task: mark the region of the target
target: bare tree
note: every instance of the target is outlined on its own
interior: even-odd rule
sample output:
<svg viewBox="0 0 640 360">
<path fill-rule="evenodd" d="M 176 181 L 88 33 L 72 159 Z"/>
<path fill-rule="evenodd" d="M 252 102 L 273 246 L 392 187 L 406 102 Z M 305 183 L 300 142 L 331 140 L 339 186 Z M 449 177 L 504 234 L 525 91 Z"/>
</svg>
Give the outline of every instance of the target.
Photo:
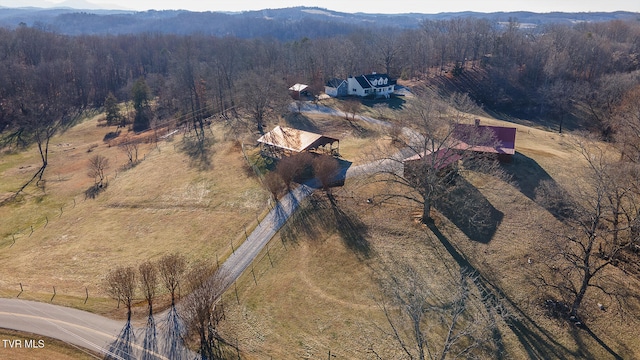
<svg viewBox="0 0 640 360">
<path fill-rule="evenodd" d="M 312 166 L 315 178 L 319 181 L 324 191 L 328 192 L 339 170 L 339 165 L 337 160 L 333 157 L 329 155 L 319 155 L 313 159 Z"/>
<path fill-rule="evenodd" d="M 284 183 L 288 192 L 291 188 L 291 184 L 295 181 L 305 177 L 305 175 L 310 175 L 310 169 L 313 158 L 313 156 L 305 151 L 294 155 L 284 157 L 277 162 L 276 171 Z"/>
<path fill-rule="evenodd" d="M 557 290 L 567 303 L 563 316 L 571 317 L 575 321 L 579 321 L 579 314 L 584 300 L 590 296 L 592 290 L 597 290 L 620 305 L 622 311 L 627 288 L 618 277 L 608 275 L 605 269 L 620 263 L 620 254 L 639 242 L 638 233 L 634 231 L 638 223 L 638 195 L 635 191 L 639 170 L 635 165 L 613 162 L 610 155 L 594 144 L 586 142 L 579 142 L 578 147 L 589 165 L 584 175 L 585 182 L 578 187 L 571 197 L 559 192 L 558 187 L 541 186 L 536 196 L 546 203 L 547 208 L 555 209 L 564 215 L 565 220 L 562 228 L 553 230 L 556 239 L 547 256 L 548 260 L 542 262 L 541 266 L 547 270 L 539 272 L 537 279 L 541 285 Z"/>
<path fill-rule="evenodd" d="M 627 160 L 640 163 L 640 86 L 637 87 L 626 93 L 623 97 L 620 104 L 615 110 L 615 116 L 613 117 L 614 137 L 621 150 L 621 157 Z"/>
<path fill-rule="evenodd" d="M 181 309 L 188 335 L 190 334 L 197 337 L 199 341 L 199 350 L 201 359 L 222 359 L 224 352 L 222 345 L 227 343 L 219 332 L 218 324 L 223 320 L 224 314 L 221 302 L 221 297 L 225 289 L 225 275 L 219 270 L 205 264 L 197 264 L 190 272 L 188 276 L 188 282 L 191 293 L 181 302 Z"/>
<path fill-rule="evenodd" d="M 89 161 L 88 171 L 87 175 L 94 179 L 94 184 L 98 187 L 102 187 L 104 184 L 105 176 L 105 172 L 109 166 L 109 162 L 107 158 L 103 156 L 98 154 L 93 156 Z"/>
<path fill-rule="evenodd" d="M 106 278 L 109 293 L 112 298 L 118 300 L 118 304 L 122 301 L 127 308 L 127 322 L 131 321 L 132 310 L 132 306 L 135 295 L 136 285 L 136 271 L 131 267 L 126 267 L 120 266 L 111 271 Z"/>
<path fill-rule="evenodd" d="M 271 194 L 274 200 L 278 202 L 278 197 L 280 193 L 284 190 L 285 184 L 280 176 L 277 172 L 271 171 L 264 175 L 263 184 Z"/>
<path fill-rule="evenodd" d="M 139 141 L 133 140 L 129 141 L 126 141 L 117 146 L 126 154 L 126 155 L 129 161 L 129 165 L 131 166 L 137 163 L 138 159 Z"/>
<path fill-rule="evenodd" d="M 479 277 L 472 272 L 461 269 L 459 278 L 446 286 L 445 296 L 419 269 L 403 263 L 394 271 L 388 272 L 388 278 L 382 281 L 384 297 L 381 304 L 390 329 L 388 333 L 397 343 L 404 354 L 410 359 L 423 359 L 489 358 L 495 356 L 498 349 L 491 334 L 496 330 L 497 320 L 508 314 L 498 302 L 487 306 L 489 302 L 478 292 L 473 291 L 472 283 Z"/>
<path fill-rule="evenodd" d="M 482 127 L 462 126 L 469 111 L 473 109 L 473 102 L 465 95 L 457 95 L 451 98 L 448 104 L 437 99 L 434 95 L 423 93 L 418 100 L 409 105 L 406 115 L 408 120 L 401 132 L 403 136 L 397 136 L 392 146 L 380 148 L 374 156 L 380 165 L 380 170 L 372 179 L 385 182 L 390 185 L 389 189 L 380 195 L 381 201 L 397 198 L 405 198 L 422 206 L 422 221 L 426 223 L 431 221 L 431 210 L 434 203 L 445 199 L 445 195 L 454 190 L 457 185 L 456 178 L 462 168 L 491 174 L 506 179 L 495 158 L 478 154 L 473 149 L 478 146 L 494 148 L 499 145 L 493 132 Z"/>
<path fill-rule="evenodd" d="M 43 63 L 33 67 L 14 67 L 12 71 L 16 71 L 12 86 L 19 90 L 14 99 L 15 111 L 9 111 L 9 118 L 12 122 L 9 134 L 2 139 L 8 143 L 23 147 L 36 143 L 42 165 L 31 178 L 21 186 L 9 200 L 16 198 L 31 184 L 35 182 L 37 186 L 43 185 L 43 179 L 45 171 L 49 163 L 49 144 L 52 137 L 59 132 L 64 131 L 78 115 L 78 107 L 74 106 L 71 83 L 61 75 L 66 73 L 63 62 Z"/>
<path fill-rule="evenodd" d="M 158 270 L 156 266 L 149 261 L 144 261 L 138 268 L 140 277 L 139 278 L 140 282 L 140 286 L 144 296 L 148 304 L 149 310 L 149 316 L 153 315 L 153 301 L 155 297 L 156 290 L 158 283 Z"/>
<path fill-rule="evenodd" d="M 182 255 L 175 253 L 163 256 L 158 262 L 158 270 L 164 287 L 169 291 L 171 298 L 171 305 L 175 307 L 176 294 L 178 291 L 186 270 L 186 260 Z"/>
<path fill-rule="evenodd" d="M 360 109 L 361 104 L 358 100 L 354 99 L 348 99 L 340 102 L 340 109 L 344 112 L 345 120 L 349 121 L 350 124 L 354 124 L 353 123 L 357 114 Z"/>
<path fill-rule="evenodd" d="M 249 71 L 242 76 L 238 81 L 238 86 L 243 107 L 253 117 L 259 133 L 264 135 L 264 130 L 265 122 L 272 113 L 276 113 L 284 106 L 286 97 L 284 96 L 286 88 L 284 82 L 276 77 L 269 71 Z"/>
</svg>

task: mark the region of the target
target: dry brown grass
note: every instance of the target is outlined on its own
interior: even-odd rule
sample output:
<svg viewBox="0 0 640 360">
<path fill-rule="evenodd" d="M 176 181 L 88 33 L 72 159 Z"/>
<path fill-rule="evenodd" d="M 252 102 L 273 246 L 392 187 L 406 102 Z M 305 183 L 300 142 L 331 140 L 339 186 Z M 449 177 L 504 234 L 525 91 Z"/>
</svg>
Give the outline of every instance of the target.
<svg viewBox="0 0 640 360">
<path fill-rule="evenodd" d="M 107 190 L 95 200 L 84 201 L 82 193 L 92 181 L 85 174 L 89 146 L 99 145 L 91 151 L 109 157 L 114 165 L 126 162 L 125 154 L 100 142 L 106 130 L 88 121 L 56 139 L 48 174 L 47 197 L 34 190 L 21 203 L 0 208 L 0 265 L 4 269 L 0 284 L 0 296 L 16 296 L 21 281 L 25 290 L 21 297 L 49 302 L 55 285 L 58 293 L 53 302 L 115 315 L 114 302 L 107 299 L 101 287 L 104 274 L 113 266 L 156 258 L 168 252 L 179 251 L 191 260 L 223 258 L 231 251 L 229 244 L 241 241 L 245 224 L 250 231 L 257 215 L 263 211 L 268 194 L 244 172 L 237 144 L 220 140 L 215 146 L 212 171 L 199 171 L 189 167 L 189 160 L 173 146 L 179 141 L 143 146 L 147 159 L 131 170 L 116 175 L 112 167 Z M 278 236 L 224 298 L 226 317 L 224 332 L 232 343 L 237 341 L 246 359 L 325 358 L 329 352 L 343 358 L 371 358 L 370 347 L 389 358 L 400 357 L 398 345 L 382 331 L 389 328 L 377 300 L 382 295 L 377 281 L 384 268 L 402 260 L 420 267 L 433 276 L 433 284 L 444 284 L 460 265 L 432 232 L 413 221 L 411 205 L 369 205 L 364 201 L 380 190 L 373 185 L 364 186 L 359 181 L 348 181 L 344 189 L 337 191 L 338 202 L 360 218 L 368 228 L 366 238 L 372 250 L 369 258 L 352 250 L 332 228 L 313 238 L 299 237 L 295 243 L 283 243 Z M 544 259 L 540 245 L 553 240 L 545 229 L 548 224 L 561 225 L 532 199 L 532 189 L 542 177 L 548 176 L 570 192 L 584 164 L 570 144 L 572 135 L 560 135 L 518 125 L 516 162 L 506 167 L 519 176 L 513 184 L 499 183 L 478 174 L 467 178 L 504 217 L 487 243 L 473 242 L 445 217 L 438 216 L 436 222 L 443 235 L 486 279 L 502 291 L 512 305 L 519 327 L 500 324 L 501 336 L 510 359 L 529 358 L 533 352 L 543 358 L 611 358 L 610 354 L 585 332 L 547 317 L 539 304 L 546 294 L 531 283 L 529 268 Z M 640 358 L 634 322 L 607 312 L 589 311 L 588 323 L 594 334 L 623 358 Z M 359 161 L 382 140 L 373 128 L 370 137 L 359 136 L 344 119 L 313 115 L 308 120 L 320 130 L 341 139 L 341 152 L 346 159 Z M 37 163 L 35 152 L 4 155 L 0 159 L 0 193 L 6 193 L 27 178 Z M 505 124 L 497 120 L 482 118 L 484 124 Z M 89 301 L 83 305 L 85 288 L 89 288 Z M 31 236 L 30 224 L 37 225 Z M 584 305 L 593 310 L 593 301 Z M 11 235 L 17 232 L 15 245 Z"/>
<path fill-rule="evenodd" d="M 305 130 L 318 132 L 336 138 L 340 140 L 340 154 L 343 159 L 353 162 L 356 165 L 361 164 L 367 161 L 364 155 L 368 154 L 375 149 L 378 142 L 381 141 L 381 135 L 384 135 L 385 130 L 361 121 L 350 122 L 341 117 L 317 114 L 299 114 L 290 117 L 286 126 L 292 126 Z"/>
<path fill-rule="evenodd" d="M 373 344 L 380 353 L 392 354 L 396 353 L 392 343 L 382 338 L 376 327 L 385 325 L 384 314 L 376 299 L 381 296 L 377 285 L 376 274 L 381 258 L 364 259 L 345 246 L 343 241 L 336 233 L 312 239 L 302 236 L 297 242 L 284 245 L 278 237 L 272 240 L 269 256 L 265 255 L 254 267 L 257 285 L 251 272 L 245 274 L 237 284 L 239 305 L 233 288 L 225 297 L 225 308 L 227 312 L 226 331 L 236 339 L 247 359 L 270 357 L 281 359 L 326 357 L 329 351 L 342 358 L 370 358 L 367 348 Z M 416 249 L 427 249 L 415 228 L 395 227 L 391 229 L 385 226 L 384 231 L 374 233 L 370 241 L 376 244 L 376 249 L 388 255 L 385 243 L 402 242 L 404 246 Z M 273 269 L 269 257 L 275 262 Z M 422 251 L 427 257 L 431 252 Z"/>
<path fill-rule="evenodd" d="M 100 355 L 56 340 L 36 335 L 8 330 L 0 329 L 0 339 L 5 340 L 19 340 L 24 344 L 24 340 L 35 340 L 37 345 L 45 345 L 41 348 L 12 348 L 0 346 L 0 359 L 40 360 L 41 359 L 56 360 L 99 359 L 103 358 Z M 38 343 L 40 339 L 44 343 Z"/>
<path fill-rule="evenodd" d="M 134 264 L 147 259 L 154 260 L 169 252 L 182 252 L 190 261 L 224 259 L 231 251 L 231 242 L 238 246 L 245 226 L 251 228 L 266 207 L 267 194 L 256 180 L 247 176 L 242 169 L 243 158 L 239 151 L 228 151 L 234 146 L 232 142 L 219 141 L 213 146 L 212 167 L 204 172 L 190 167 L 188 158 L 179 150 L 180 140 L 140 146 L 140 159 L 146 158 L 133 168 L 123 171 L 118 168 L 127 162 L 126 155 L 118 149 L 105 144 L 101 141 L 108 128 L 97 127 L 95 119 L 85 122 L 53 140 L 50 165 L 45 176 L 47 180 L 46 196 L 34 188 L 18 203 L 0 207 L 1 263 L 3 270 L 0 288 L 1 296 L 15 296 L 23 284 L 24 292 L 20 297 L 41 299 L 51 297 L 55 285 L 57 293 L 55 303 L 65 295 L 75 299 L 74 306 L 84 301 L 86 287 L 91 298 L 104 298 L 103 277 L 113 266 Z M 23 164 L 36 163 L 34 150 L 2 157 L 4 171 L 0 175 L 1 192 L 9 192 L 31 173 L 20 168 Z M 110 160 L 107 189 L 94 200 L 85 200 L 84 191 L 93 181 L 86 174 L 88 158 L 99 153 Z M 105 312 L 98 300 L 90 310 Z M 216 135 L 224 129 L 214 127 Z"/>
<path fill-rule="evenodd" d="M 358 214 L 368 228 L 368 238 L 373 256 L 364 260 L 346 246 L 337 234 L 330 232 L 315 238 L 300 238 L 298 243 L 284 246 L 279 237 L 272 240 L 270 254 L 274 268 L 266 256 L 255 265 L 257 286 L 250 271 L 237 282 L 239 305 L 234 290 L 225 295 L 227 318 L 225 333 L 238 343 L 247 359 L 277 358 L 282 359 L 327 357 L 328 352 L 344 358 L 374 358 L 368 350 L 371 345 L 386 358 L 400 357 L 398 345 L 380 329 L 390 330 L 376 299 L 382 295 L 377 280 L 382 265 L 402 261 L 419 266 L 432 275 L 434 283 L 443 283 L 461 266 L 433 233 L 413 220 L 411 206 L 383 205 L 369 206 L 363 201 L 380 190 L 351 180 L 338 194 L 339 202 Z M 637 341 L 637 322 L 628 317 L 622 318 L 611 311 L 603 312 L 597 309 L 596 302 L 603 301 L 597 294 L 584 304 L 588 325 L 598 339 L 562 321 L 549 318 L 541 305 L 544 299 L 554 294 L 534 286 L 532 269 L 545 260 L 544 245 L 554 240 L 547 228 L 562 225 L 545 209 L 528 196 L 541 177 L 548 176 L 569 191 L 580 185 L 575 181 L 585 164 L 572 146 L 572 134 L 563 136 L 517 125 L 517 155 L 514 164 L 505 165 L 521 177 L 511 185 L 477 174 L 468 178 L 503 216 L 492 238 L 486 243 L 472 241 L 449 220 L 438 214 L 436 222 L 444 238 L 493 286 L 501 292 L 514 315 L 514 321 L 500 324 L 500 333 L 508 358 L 608 359 L 614 357 L 598 341 L 604 343 L 622 358 L 640 358 L 640 345 Z M 640 283 L 629 278 L 628 285 L 639 291 Z M 483 119 L 484 123 L 505 124 L 497 120 Z M 616 269 L 611 269 L 614 276 L 626 276 Z"/>
</svg>

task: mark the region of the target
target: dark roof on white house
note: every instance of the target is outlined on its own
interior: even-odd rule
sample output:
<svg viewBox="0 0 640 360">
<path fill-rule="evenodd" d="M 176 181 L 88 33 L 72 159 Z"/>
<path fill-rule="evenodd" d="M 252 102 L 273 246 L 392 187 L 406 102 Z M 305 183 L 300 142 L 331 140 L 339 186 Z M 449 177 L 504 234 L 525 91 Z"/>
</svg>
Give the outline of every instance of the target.
<svg viewBox="0 0 640 360">
<path fill-rule="evenodd" d="M 396 84 L 396 80 L 392 79 L 386 74 L 380 74 L 374 73 L 372 74 L 356 76 L 355 78 L 363 89 L 376 88 L 380 87 L 384 87 Z"/>
<path fill-rule="evenodd" d="M 337 88 L 341 86 L 345 81 L 345 80 L 337 78 L 333 78 L 328 81 L 327 80 L 326 86 L 334 88 Z"/>
</svg>

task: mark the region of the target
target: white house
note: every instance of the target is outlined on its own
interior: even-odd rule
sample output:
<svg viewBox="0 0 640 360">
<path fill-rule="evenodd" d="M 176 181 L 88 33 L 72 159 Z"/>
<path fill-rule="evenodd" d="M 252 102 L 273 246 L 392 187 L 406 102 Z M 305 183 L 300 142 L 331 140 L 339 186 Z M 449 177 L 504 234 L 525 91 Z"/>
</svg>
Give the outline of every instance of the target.
<svg viewBox="0 0 640 360">
<path fill-rule="evenodd" d="M 388 97 L 395 92 L 394 91 L 396 81 L 392 79 L 386 74 L 378 74 L 374 72 L 374 73 L 367 75 L 351 76 L 347 79 L 348 89 L 348 94 L 364 97 L 370 96 L 377 97 Z"/>
<path fill-rule="evenodd" d="M 396 81 L 392 79 L 386 74 L 378 74 L 374 72 L 374 73 L 368 75 L 350 76 L 346 81 L 341 79 L 336 78 L 329 80 L 325 86 L 325 93 L 330 96 L 337 97 L 351 95 L 363 97 L 388 97 L 393 94 L 396 83 Z"/>
</svg>

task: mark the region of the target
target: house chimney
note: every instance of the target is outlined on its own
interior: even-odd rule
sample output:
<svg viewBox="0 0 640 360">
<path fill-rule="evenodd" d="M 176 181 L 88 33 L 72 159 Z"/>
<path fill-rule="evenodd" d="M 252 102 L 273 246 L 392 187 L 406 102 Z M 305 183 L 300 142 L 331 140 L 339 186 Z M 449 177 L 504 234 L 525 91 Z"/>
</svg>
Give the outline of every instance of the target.
<svg viewBox="0 0 640 360">
<path fill-rule="evenodd" d="M 475 126 L 479 126 L 480 124 L 480 119 L 476 118 L 475 121 Z"/>
</svg>

